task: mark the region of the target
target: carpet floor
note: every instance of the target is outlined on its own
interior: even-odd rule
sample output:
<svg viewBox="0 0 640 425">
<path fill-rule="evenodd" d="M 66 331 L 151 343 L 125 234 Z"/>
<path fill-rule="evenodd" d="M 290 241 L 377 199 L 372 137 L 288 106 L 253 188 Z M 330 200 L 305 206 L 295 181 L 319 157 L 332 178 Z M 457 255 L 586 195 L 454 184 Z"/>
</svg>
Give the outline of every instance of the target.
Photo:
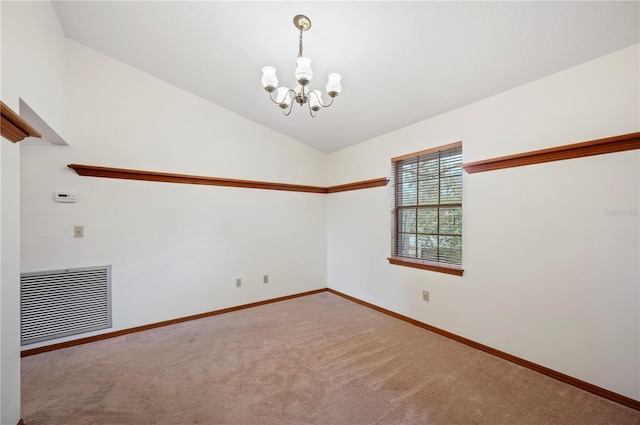
<svg viewBox="0 0 640 425">
<path fill-rule="evenodd" d="M 326 292 L 77 346 L 22 358 L 22 413 L 26 425 L 67 425 L 236 424 L 285 425 L 322 424 L 351 425 L 367 424 L 494 425 L 599 425 L 640 425 L 640 412 L 602 398 Z"/>
</svg>

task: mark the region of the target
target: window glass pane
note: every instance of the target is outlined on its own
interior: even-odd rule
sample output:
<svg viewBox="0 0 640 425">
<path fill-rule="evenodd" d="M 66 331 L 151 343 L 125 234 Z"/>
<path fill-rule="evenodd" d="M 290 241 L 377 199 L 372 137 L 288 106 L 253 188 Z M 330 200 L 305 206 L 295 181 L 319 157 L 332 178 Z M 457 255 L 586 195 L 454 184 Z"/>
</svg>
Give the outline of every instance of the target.
<svg viewBox="0 0 640 425">
<path fill-rule="evenodd" d="M 441 261 L 453 264 L 461 264 L 462 256 L 461 247 L 462 241 L 460 236 L 440 236 L 440 253 Z"/>
<path fill-rule="evenodd" d="M 402 189 L 400 198 L 398 204 L 402 206 L 409 206 L 416 205 L 417 199 L 416 185 L 415 182 L 412 186 L 405 187 Z"/>
<path fill-rule="evenodd" d="M 434 155 L 427 158 L 420 159 L 418 168 L 419 172 L 421 178 L 432 179 L 437 179 L 439 172 L 439 159 L 437 155 Z"/>
<path fill-rule="evenodd" d="M 441 163 L 440 178 L 445 178 L 460 177 L 462 174 L 462 168 L 460 168 L 460 161 L 454 161 L 450 159 Z"/>
<path fill-rule="evenodd" d="M 426 178 L 419 181 L 419 205 L 435 205 L 439 203 L 439 183 L 438 179 L 426 179 Z"/>
<path fill-rule="evenodd" d="M 411 162 L 406 164 L 401 165 L 397 176 L 398 180 L 397 184 L 398 190 L 398 205 L 415 205 L 417 198 L 417 183 L 416 162 Z"/>
<path fill-rule="evenodd" d="M 424 259 L 430 261 L 438 261 L 438 236 L 432 235 L 418 235 L 418 254 L 417 258 Z"/>
<path fill-rule="evenodd" d="M 398 231 L 403 232 L 416 233 L 416 209 L 400 209 L 398 216 Z"/>
<path fill-rule="evenodd" d="M 440 182 L 440 203 L 446 204 L 447 203 L 460 203 L 462 195 L 461 186 L 461 178 L 443 178 Z"/>
<path fill-rule="evenodd" d="M 462 235 L 462 209 L 458 207 L 452 208 L 445 208 L 439 208 L 439 214 L 440 234 L 449 235 Z"/>
<path fill-rule="evenodd" d="M 421 208 L 418 210 L 417 225 L 417 229 L 418 233 L 429 234 L 438 234 L 438 223 L 437 208 Z"/>
<path fill-rule="evenodd" d="M 398 233 L 398 244 L 396 248 L 397 250 L 397 255 L 409 257 L 416 257 L 416 235 L 414 234 Z"/>
</svg>

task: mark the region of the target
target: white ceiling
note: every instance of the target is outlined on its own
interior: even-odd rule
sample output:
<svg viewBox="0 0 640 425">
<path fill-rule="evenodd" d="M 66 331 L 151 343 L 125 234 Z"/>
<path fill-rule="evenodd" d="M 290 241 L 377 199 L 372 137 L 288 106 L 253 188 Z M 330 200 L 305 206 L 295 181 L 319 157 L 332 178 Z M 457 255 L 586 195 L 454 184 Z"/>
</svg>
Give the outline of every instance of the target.
<svg viewBox="0 0 640 425">
<path fill-rule="evenodd" d="M 640 2 L 582 2 L 514 2 L 324 1 L 190 1 L 53 1 L 67 37 L 131 65 L 254 121 L 324 152 L 331 152 L 468 104 L 640 42 Z M 293 16 L 302 13 L 308 15 L 313 25 L 304 35 L 304 53 L 313 59 L 314 78 L 310 87 L 324 90 L 328 72 L 342 73 L 343 90 L 331 108 L 320 111 L 316 119 L 311 118 L 306 107 L 296 106 L 288 118 L 270 101 L 260 82 L 262 65 L 276 66 L 281 84 L 291 87 L 298 49 L 298 31 L 292 23 Z"/>
</svg>

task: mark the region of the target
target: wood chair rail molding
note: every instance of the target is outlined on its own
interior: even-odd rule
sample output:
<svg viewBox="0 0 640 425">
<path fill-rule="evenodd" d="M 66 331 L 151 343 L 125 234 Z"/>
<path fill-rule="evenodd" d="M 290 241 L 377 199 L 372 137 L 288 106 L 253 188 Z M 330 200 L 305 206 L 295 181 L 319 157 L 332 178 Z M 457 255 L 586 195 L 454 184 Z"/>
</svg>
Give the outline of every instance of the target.
<svg viewBox="0 0 640 425">
<path fill-rule="evenodd" d="M 0 134 L 11 142 L 16 143 L 28 137 L 34 137 L 41 138 L 41 134 L 9 107 L 4 102 L 0 101 Z"/>
<path fill-rule="evenodd" d="M 473 173 L 542 163 L 590 156 L 631 150 L 640 149 L 640 132 L 636 132 L 627 134 L 584 142 L 572 144 L 506 156 L 493 158 L 475 162 L 466 163 L 461 166 L 467 173 Z"/>
<path fill-rule="evenodd" d="M 386 177 L 327 187 L 301 185 L 247 180 L 228 179 L 224 178 L 168 173 L 106 167 L 89 165 L 69 164 L 68 167 L 74 170 L 78 175 L 108 178 L 165 182 L 172 183 L 193 184 L 234 187 L 314 193 L 322 194 L 384 186 L 389 182 Z"/>
<path fill-rule="evenodd" d="M 363 189 L 384 186 L 388 184 L 389 180 L 386 176 L 382 178 L 380 178 L 350 183 L 340 185 L 332 186 L 326 188 L 327 192 L 325 193 L 333 193 L 347 191 Z"/>
</svg>

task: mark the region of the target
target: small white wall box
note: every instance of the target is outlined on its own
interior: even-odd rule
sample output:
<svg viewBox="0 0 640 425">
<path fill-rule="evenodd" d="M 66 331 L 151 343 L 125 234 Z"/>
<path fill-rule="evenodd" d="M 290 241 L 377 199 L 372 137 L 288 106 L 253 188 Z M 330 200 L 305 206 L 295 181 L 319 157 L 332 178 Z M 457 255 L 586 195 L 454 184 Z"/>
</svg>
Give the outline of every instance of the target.
<svg viewBox="0 0 640 425">
<path fill-rule="evenodd" d="M 54 199 L 56 202 L 69 203 L 76 203 L 78 200 L 78 194 L 76 193 L 64 192 L 58 192 L 54 193 Z"/>
</svg>

